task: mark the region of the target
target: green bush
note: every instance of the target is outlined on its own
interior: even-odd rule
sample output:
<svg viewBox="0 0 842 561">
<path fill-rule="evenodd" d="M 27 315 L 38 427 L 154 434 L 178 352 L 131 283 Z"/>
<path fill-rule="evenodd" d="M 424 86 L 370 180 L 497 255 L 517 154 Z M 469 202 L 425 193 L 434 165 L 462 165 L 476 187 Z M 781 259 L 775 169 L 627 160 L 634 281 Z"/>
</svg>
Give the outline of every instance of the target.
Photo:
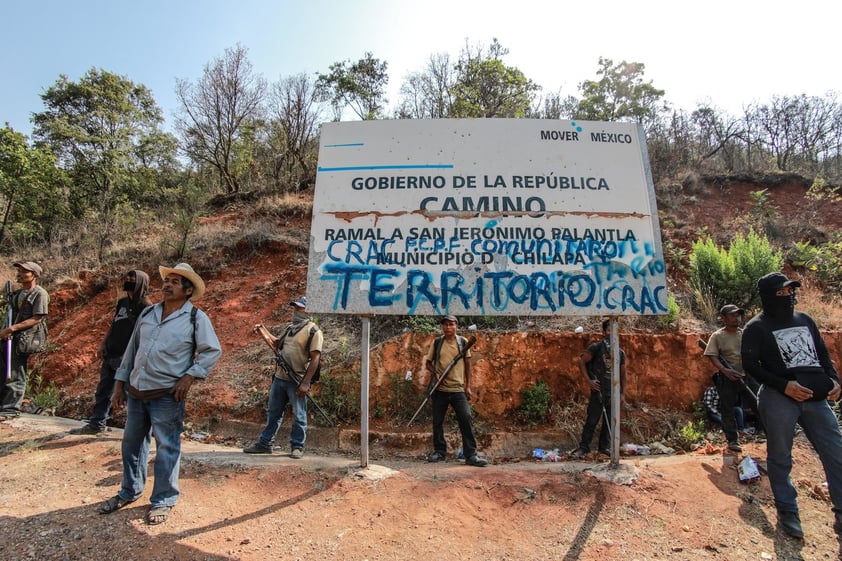
<svg viewBox="0 0 842 561">
<path fill-rule="evenodd" d="M 42 377 L 37 374 L 28 378 L 27 383 L 26 394 L 30 399 L 32 404 L 38 411 L 45 410 L 53 410 L 59 405 L 59 391 L 54 382 L 45 383 Z"/>
<path fill-rule="evenodd" d="M 782 253 L 774 249 L 766 237 L 749 230 L 748 235 L 737 234 L 731 242 L 728 249 L 720 248 L 710 238 L 694 241 L 690 256 L 690 284 L 696 294 L 711 296 L 713 307 L 718 310 L 723 304 L 732 303 L 744 308 L 749 308 L 758 303 L 758 297 L 755 291 L 756 280 L 769 272 L 780 270 L 783 264 Z"/>
<path fill-rule="evenodd" d="M 313 396 L 320 406 L 325 410 L 335 423 L 348 423 L 357 421 L 360 413 L 359 396 L 359 381 L 357 377 L 347 373 L 338 375 L 323 372 L 319 382 L 316 386 L 319 392 Z M 319 424 L 325 424 L 325 420 L 315 407 L 310 406 L 308 410 L 311 421 L 315 421 Z"/>
<path fill-rule="evenodd" d="M 842 286 L 842 233 L 837 232 L 832 235 L 831 240 L 818 246 L 812 256 L 811 260 L 807 263 L 807 267 L 811 270 L 815 272 L 818 277 L 827 287 L 838 291 Z"/>
<path fill-rule="evenodd" d="M 521 404 L 517 411 L 517 416 L 526 426 L 533 427 L 547 420 L 551 399 L 551 395 L 549 387 L 544 381 L 538 380 L 532 387 L 521 389 Z"/>
<path fill-rule="evenodd" d="M 704 439 L 704 421 L 689 421 L 677 430 L 673 439 L 676 446 L 686 451 L 690 451 L 696 448 Z"/>
<path fill-rule="evenodd" d="M 439 329 L 440 321 L 439 317 L 429 316 L 408 316 L 406 319 L 406 326 L 412 331 L 425 334 L 437 333 Z"/>
<path fill-rule="evenodd" d="M 658 316 L 658 322 L 661 327 L 666 327 L 678 320 L 681 311 L 678 302 L 673 294 L 669 294 L 667 306 L 668 310 L 667 314 L 662 316 Z"/>
</svg>

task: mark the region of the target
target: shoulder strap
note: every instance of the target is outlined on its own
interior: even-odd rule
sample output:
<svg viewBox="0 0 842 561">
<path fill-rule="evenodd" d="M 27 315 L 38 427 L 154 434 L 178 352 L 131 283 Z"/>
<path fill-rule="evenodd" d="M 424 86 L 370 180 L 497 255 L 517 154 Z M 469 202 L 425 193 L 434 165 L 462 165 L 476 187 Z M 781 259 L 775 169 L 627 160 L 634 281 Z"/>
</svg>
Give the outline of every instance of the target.
<svg viewBox="0 0 842 561">
<path fill-rule="evenodd" d="M 190 320 L 192 325 L 192 347 L 193 351 L 191 356 L 195 357 L 197 348 L 196 331 L 196 327 L 197 323 L 196 319 L 198 310 L 194 305 L 191 310 L 190 316 Z"/>
<path fill-rule="evenodd" d="M 464 348 L 467 343 L 467 339 L 459 335 L 456 335 L 457 346 L 460 354 L 465 353 Z"/>
<path fill-rule="evenodd" d="M 307 354 L 309 359 L 309 357 L 310 349 L 312 340 L 315 333 L 319 331 L 319 327 L 315 324 L 313 324 L 310 329 L 307 344 Z"/>
<path fill-rule="evenodd" d="M 436 338 L 434 342 L 433 364 L 433 368 L 438 368 L 440 353 L 444 340 L 444 336 L 439 336 L 441 337 Z"/>
</svg>

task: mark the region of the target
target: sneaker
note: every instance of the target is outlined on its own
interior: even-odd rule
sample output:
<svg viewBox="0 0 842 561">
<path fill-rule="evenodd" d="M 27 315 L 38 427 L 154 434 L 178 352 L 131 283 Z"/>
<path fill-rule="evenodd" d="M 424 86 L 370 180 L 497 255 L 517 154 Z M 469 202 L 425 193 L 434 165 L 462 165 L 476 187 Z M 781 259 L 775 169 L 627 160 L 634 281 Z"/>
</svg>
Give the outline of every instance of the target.
<svg viewBox="0 0 842 561">
<path fill-rule="evenodd" d="M 477 467 L 486 467 L 488 463 L 487 460 L 476 455 L 475 455 L 465 460 L 466 465 Z"/>
<path fill-rule="evenodd" d="M 293 448 L 291 452 L 290 457 L 296 459 L 300 459 L 304 456 L 304 452 L 302 448 Z"/>
<path fill-rule="evenodd" d="M 583 447 L 579 447 L 571 452 L 570 454 L 573 458 L 580 459 L 585 457 L 589 452 L 589 450 L 588 450 Z"/>
<path fill-rule="evenodd" d="M 259 443 L 257 443 L 252 446 L 243 449 L 243 452 L 247 454 L 272 454 L 272 448 L 268 446 L 263 445 Z"/>
<path fill-rule="evenodd" d="M 428 462 L 433 463 L 443 461 L 445 460 L 445 454 L 440 452 L 434 452 L 434 453 L 428 456 L 427 459 Z"/>
<path fill-rule="evenodd" d="M 610 450 L 606 448 L 599 449 L 599 454 L 608 455 L 606 456 L 611 456 L 611 452 Z"/>
<path fill-rule="evenodd" d="M 799 539 L 803 539 L 803 530 L 801 526 L 800 519 L 798 512 L 786 511 L 778 511 L 778 523 L 785 533 L 792 537 Z"/>
<path fill-rule="evenodd" d="M 97 435 L 105 433 L 107 429 L 98 427 L 89 423 L 79 427 L 69 430 L 69 434 L 78 435 Z"/>
<path fill-rule="evenodd" d="M 728 443 L 728 449 L 735 452 L 742 452 L 742 448 L 740 444 L 736 441 L 733 441 Z"/>
</svg>

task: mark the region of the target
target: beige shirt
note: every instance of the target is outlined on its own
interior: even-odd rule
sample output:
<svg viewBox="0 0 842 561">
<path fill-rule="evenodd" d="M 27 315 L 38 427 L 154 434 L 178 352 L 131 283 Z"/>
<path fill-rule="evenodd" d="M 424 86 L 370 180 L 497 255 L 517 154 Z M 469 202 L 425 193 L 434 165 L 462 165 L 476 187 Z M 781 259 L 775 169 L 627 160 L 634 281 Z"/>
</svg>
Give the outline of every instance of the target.
<svg viewBox="0 0 842 561">
<path fill-rule="evenodd" d="M 739 372 L 743 372 L 741 354 L 741 349 L 742 329 L 739 327 L 736 333 L 731 333 L 722 328 L 712 334 L 704 353 L 705 356 L 720 356 L 725 359 L 730 367 Z"/>
<path fill-rule="evenodd" d="M 283 345 L 281 349 L 281 355 L 290 367 L 302 378 L 305 376 L 310 359 L 309 351 L 319 351 L 321 354 L 323 343 L 323 333 L 319 328 L 314 334 L 308 351 L 307 344 L 311 329 L 316 323 L 310 322 L 291 337 L 287 337 L 283 338 Z M 276 375 L 281 379 L 291 381 L 284 370 L 279 368 Z"/>
<path fill-rule="evenodd" d="M 446 376 L 437 389 L 437 391 L 448 392 L 463 392 L 465 388 L 464 360 L 459 360 L 451 369 Z M 439 375 L 460 352 L 455 337 L 453 341 L 444 340 L 440 351 L 438 364 L 433 365 Z M 434 356 L 436 339 L 434 339 L 425 359 L 432 362 Z M 468 360 L 471 357 L 470 348 L 465 355 Z"/>
</svg>

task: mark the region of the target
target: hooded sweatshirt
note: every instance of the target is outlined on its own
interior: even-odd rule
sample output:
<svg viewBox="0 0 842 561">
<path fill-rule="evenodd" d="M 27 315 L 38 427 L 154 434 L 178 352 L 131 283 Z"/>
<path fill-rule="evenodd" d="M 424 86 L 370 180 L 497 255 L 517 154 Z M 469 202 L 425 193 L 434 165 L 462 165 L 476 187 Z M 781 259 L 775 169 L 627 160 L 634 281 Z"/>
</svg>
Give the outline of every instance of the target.
<svg viewBox="0 0 842 561">
<path fill-rule="evenodd" d="M 117 302 L 115 314 L 110 328 L 104 342 L 105 358 L 120 358 L 124 353 L 138 317 L 143 310 L 152 303 L 147 295 L 149 284 L 149 277 L 145 272 L 138 270 L 133 271 L 136 278 L 135 286 L 131 297 L 125 296 Z"/>
<path fill-rule="evenodd" d="M 746 372 L 760 382 L 784 393 L 789 381 L 794 381 L 813 390 L 812 402 L 825 399 L 838 376 L 825 344 L 814 321 L 806 314 L 794 311 L 796 301 L 794 295 L 778 297 L 770 294 L 761 294 L 763 311 L 747 323 L 743 331 L 741 352 L 743 366 Z"/>
</svg>

